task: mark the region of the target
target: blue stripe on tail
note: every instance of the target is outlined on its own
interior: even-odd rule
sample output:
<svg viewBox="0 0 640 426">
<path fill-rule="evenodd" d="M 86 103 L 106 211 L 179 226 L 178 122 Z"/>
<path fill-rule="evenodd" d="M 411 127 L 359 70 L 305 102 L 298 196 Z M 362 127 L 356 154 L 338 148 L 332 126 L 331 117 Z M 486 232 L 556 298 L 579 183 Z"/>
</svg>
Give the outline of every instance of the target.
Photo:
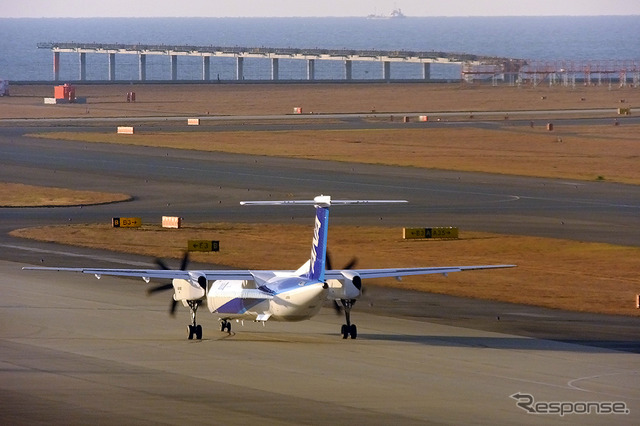
<svg viewBox="0 0 640 426">
<path fill-rule="evenodd" d="M 326 251 L 327 245 L 329 207 L 324 207 L 316 206 L 316 215 L 313 239 L 313 244 L 311 252 L 309 276 L 310 279 L 324 282 L 325 278 Z"/>
</svg>

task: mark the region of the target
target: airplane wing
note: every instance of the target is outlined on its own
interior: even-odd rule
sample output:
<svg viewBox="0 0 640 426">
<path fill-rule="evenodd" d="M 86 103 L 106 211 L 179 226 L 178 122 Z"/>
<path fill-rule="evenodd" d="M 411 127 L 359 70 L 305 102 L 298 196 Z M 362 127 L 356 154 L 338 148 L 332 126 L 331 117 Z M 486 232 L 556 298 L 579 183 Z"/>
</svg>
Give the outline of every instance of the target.
<svg viewBox="0 0 640 426">
<path fill-rule="evenodd" d="M 253 280 L 258 275 L 265 273 L 272 275 L 293 275 L 296 271 L 263 271 L 241 270 L 203 270 L 193 271 L 183 270 L 141 269 L 81 268 L 46 267 L 23 267 L 22 270 L 34 270 L 68 272 L 75 272 L 95 275 L 98 279 L 102 276 L 138 277 L 147 281 L 151 279 L 191 279 L 189 272 L 197 272 L 206 275 L 208 280 Z M 507 268 L 515 267 L 517 265 L 478 265 L 472 266 L 427 267 L 409 268 L 361 269 L 352 269 L 348 271 L 359 275 L 362 279 L 392 277 L 398 277 L 414 275 L 441 274 L 471 270 Z M 344 278 L 342 270 L 326 270 L 325 279 L 339 279 Z"/>
<path fill-rule="evenodd" d="M 197 272 L 205 274 L 208 280 L 226 279 L 227 280 L 250 280 L 255 279 L 250 270 L 202 270 L 198 271 L 178 270 L 148 269 L 120 269 L 98 268 L 74 268 L 52 267 L 22 267 L 23 270 L 57 271 L 62 272 L 75 272 L 95 275 L 98 279 L 102 276 L 138 277 L 146 280 L 153 279 L 184 279 L 186 280 L 191 278 L 189 272 Z"/>
<path fill-rule="evenodd" d="M 461 266 L 439 267 L 402 268 L 370 269 L 354 269 L 348 271 L 359 275 L 361 279 L 375 278 L 394 277 L 398 278 L 404 276 L 434 274 L 447 274 L 453 272 L 459 272 L 469 270 L 490 269 L 509 268 L 517 266 L 515 265 L 478 265 L 474 266 Z M 344 278 L 341 270 L 329 270 L 325 272 L 326 279 L 337 279 Z"/>
</svg>

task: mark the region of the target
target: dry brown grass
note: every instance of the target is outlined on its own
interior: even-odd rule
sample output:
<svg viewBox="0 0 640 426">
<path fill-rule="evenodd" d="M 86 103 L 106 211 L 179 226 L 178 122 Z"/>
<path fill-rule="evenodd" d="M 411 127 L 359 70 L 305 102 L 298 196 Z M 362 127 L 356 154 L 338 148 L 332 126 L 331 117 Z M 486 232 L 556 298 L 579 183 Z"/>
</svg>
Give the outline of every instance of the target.
<svg viewBox="0 0 640 426">
<path fill-rule="evenodd" d="M 88 205 L 101 204 L 125 201 L 132 198 L 128 194 L 106 193 L 91 191 L 79 191 L 62 188 L 33 186 L 15 183 L 0 183 L 0 207 L 27 207 L 60 206 Z"/>
<path fill-rule="evenodd" d="M 76 87 L 76 96 L 87 97 L 87 105 L 43 105 L 43 97 L 53 97 L 52 85 L 11 86 L 12 96 L 0 99 L 0 118 L 84 117 L 133 117 L 163 115 L 266 115 L 291 113 L 294 107 L 303 107 L 303 112 L 328 113 L 397 112 L 452 111 L 479 111 L 617 108 L 621 106 L 635 108 L 640 107 L 640 90 L 631 87 L 579 86 L 575 88 L 555 86 L 521 87 L 450 84 L 389 84 L 385 83 L 371 84 L 221 84 L 141 85 L 81 85 Z M 126 103 L 126 92 L 136 91 L 137 103 Z"/>
<path fill-rule="evenodd" d="M 635 296 L 640 288 L 640 248 L 520 236 L 510 236 L 462 231 L 460 240 L 431 240 L 411 241 L 402 239 L 402 230 L 398 228 L 341 226 L 335 225 L 328 232 L 333 261 L 338 267 L 356 255 L 359 260 L 357 267 L 363 268 L 464 265 L 485 264 L 517 264 L 518 268 L 489 271 L 474 271 L 443 276 L 407 277 L 400 283 L 390 279 L 370 281 L 376 284 L 439 293 L 581 311 L 636 315 Z M 268 269 L 294 269 L 305 262 L 311 240 L 311 225 L 238 224 L 219 223 L 196 225 L 178 230 L 173 230 L 147 225 L 140 229 L 117 229 L 104 225 L 74 225 L 25 229 L 11 232 L 16 236 L 160 257 L 181 257 L 189 239 L 220 240 L 220 253 L 193 253 L 194 260 L 219 264 L 235 268 Z"/>
</svg>

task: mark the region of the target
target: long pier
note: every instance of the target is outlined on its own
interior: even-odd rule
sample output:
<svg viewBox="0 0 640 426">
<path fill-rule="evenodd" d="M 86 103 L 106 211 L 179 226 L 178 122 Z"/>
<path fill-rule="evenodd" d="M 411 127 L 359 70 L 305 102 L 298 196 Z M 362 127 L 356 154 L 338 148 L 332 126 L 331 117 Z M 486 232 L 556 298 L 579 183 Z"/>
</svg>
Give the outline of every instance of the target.
<svg viewBox="0 0 640 426">
<path fill-rule="evenodd" d="M 279 64 L 280 59 L 306 60 L 306 79 L 311 81 L 316 79 L 315 67 L 317 61 L 342 61 L 344 65 L 344 80 L 352 80 L 352 72 L 353 62 L 380 62 L 382 70 L 382 80 L 391 82 L 391 62 L 414 63 L 422 67 L 422 78 L 427 81 L 431 79 L 431 64 L 452 64 L 469 66 L 490 65 L 509 73 L 517 72 L 526 62 L 520 59 L 480 56 L 471 54 L 430 51 L 405 51 L 334 49 L 314 49 L 247 47 L 122 44 L 56 42 L 38 43 L 38 48 L 49 49 L 53 52 L 53 78 L 58 82 L 60 75 L 60 53 L 75 53 L 79 55 L 79 81 L 86 81 L 86 54 L 108 54 L 108 81 L 116 81 L 116 54 L 138 55 L 138 76 L 140 81 L 147 80 L 146 60 L 148 55 L 163 55 L 169 57 L 170 77 L 171 81 L 177 81 L 179 56 L 194 56 L 202 58 L 202 81 L 210 81 L 211 58 L 235 58 L 235 79 L 244 80 L 244 61 L 248 58 L 256 58 L 270 61 L 271 69 L 271 80 L 276 81 L 280 79 Z"/>
</svg>

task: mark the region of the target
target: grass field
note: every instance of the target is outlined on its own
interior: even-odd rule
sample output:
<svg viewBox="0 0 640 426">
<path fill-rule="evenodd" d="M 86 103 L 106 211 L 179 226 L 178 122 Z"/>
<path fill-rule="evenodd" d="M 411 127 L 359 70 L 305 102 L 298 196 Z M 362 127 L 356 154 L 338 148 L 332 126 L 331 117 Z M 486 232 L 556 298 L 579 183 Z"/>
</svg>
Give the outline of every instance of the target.
<svg viewBox="0 0 640 426">
<path fill-rule="evenodd" d="M 0 207 L 49 207 L 100 204 L 127 201 L 131 199 L 130 195 L 115 193 L 106 193 L 91 191 L 81 191 L 62 188 L 45 187 L 28 185 L 13 183 L 0 183 Z"/>
<path fill-rule="evenodd" d="M 520 110 L 590 109 L 627 107 L 640 108 L 640 89 L 632 87 L 602 86 L 551 87 L 547 85 L 514 87 L 504 85 L 493 87 L 488 85 L 403 83 L 349 84 L 183 84 L 171 85 L 134 83 L 129 85 L 76 85 L 76 96 L 87 98 L 87 104 L 67 105 L 43 105 L 43 97 L 53 97 L 53 85 L 11 86 L 11 96 L 0 99 L 0 117 L 9 118 L 80 117 L 135 117 L 161 115 L 267 115 L 292 113 L 294 107 L 300 107 L 304 113 L 336 113 L 399 112 L 462 111 L 466 112 Z M 126 103 L 126 92 L 135 91 L 137 102 Z"/>
</svg>

